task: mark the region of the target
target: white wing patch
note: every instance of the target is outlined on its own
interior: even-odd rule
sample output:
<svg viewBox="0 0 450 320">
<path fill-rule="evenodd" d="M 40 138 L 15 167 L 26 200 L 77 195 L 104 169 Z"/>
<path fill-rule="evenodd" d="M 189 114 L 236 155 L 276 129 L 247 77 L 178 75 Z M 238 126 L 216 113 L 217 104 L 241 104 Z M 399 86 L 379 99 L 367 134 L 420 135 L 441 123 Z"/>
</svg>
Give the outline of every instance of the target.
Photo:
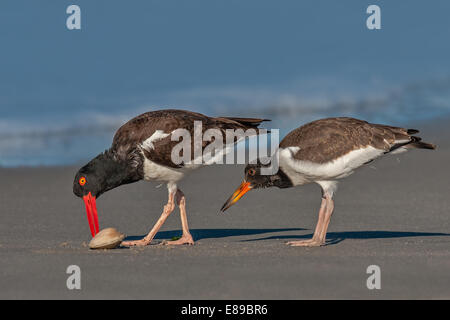
<svg viewBox="0 0 450 320">
<path fill-rule="evenodd" d="M 389 154 L 393 154 L 393 155 L 402 153 L 407 151 L 409 150 L 405 147 L 401 147 L 399 148 L 398 148 L 395 150 L 389 153 Z"/>
<path fill-rule="evenodd" d="M 178 181 L 182 179 L 188 171 L 195 169 L 199 167 L 199 165 L 192 164 L 187 164 L 182 168 L 173 168 L 161 165 L 154 162 L 144 156 L 144 162 L 143 166 L 144 176 L 144 180 L 151 180 L 169 182 L 174 184 Z M 144 141 L 141 145 L 142 148 L 149 151 L 154 149 L 154 145 L 153 143 L 169 136 L 172 133 L 166 133 L 162 130 L 156 130 L 153 135 Z M 169 185 L 169 191 L 172 189 Z"/>
<path fill-rule="evenodd" d="M 401 146 L 403 147 L 400 147 L 389 153 L 392 154 L 399 154 L 407 151 L 408 150 L 405 146 Z M 396 140 L 394 144 L 394 145 L 398 144 L 402 144 L 412 141 L 410 140 L 407 139 L 403 140 Z"/>
<path fill-rule="evenodd" d="M 143 142 L 141 146 L 145 149 L 149 151 L 154 149 L 154 147 L 153 143 L 157 141 L 165 138 L 171 134 L 169 133 L 164 133 L 164 131 L 162 130 L 156 130 L 150 137 Z"/>
</svg>

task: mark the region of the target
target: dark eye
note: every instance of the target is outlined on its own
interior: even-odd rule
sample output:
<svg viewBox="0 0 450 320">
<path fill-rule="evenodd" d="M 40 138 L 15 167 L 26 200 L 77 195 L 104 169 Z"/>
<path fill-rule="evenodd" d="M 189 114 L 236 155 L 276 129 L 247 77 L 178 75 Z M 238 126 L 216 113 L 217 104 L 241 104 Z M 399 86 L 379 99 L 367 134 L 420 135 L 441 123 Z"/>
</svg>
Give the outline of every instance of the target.
<svg viewBox="0 0 450 320">
<path fill-rule="evenodd" d="M 249 169 L 248 173 L 249 173 L 250 176 L 254 176 L 256 174 L 256 170 L 254 169 Z"/>
<path fill-rule="evenodd" d="M 85 177 L 81 177 L 79 180 L 79 184 L 82 186 L 84 186 L 86 183 L 86 178 Z"/>
</svg>

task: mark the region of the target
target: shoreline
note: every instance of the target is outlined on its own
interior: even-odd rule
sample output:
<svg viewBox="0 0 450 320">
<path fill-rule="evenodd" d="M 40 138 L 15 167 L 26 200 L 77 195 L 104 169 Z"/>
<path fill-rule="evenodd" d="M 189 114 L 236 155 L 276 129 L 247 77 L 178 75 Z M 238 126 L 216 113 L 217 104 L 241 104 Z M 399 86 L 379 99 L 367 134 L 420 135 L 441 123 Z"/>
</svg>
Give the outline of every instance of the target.
<svg viewBox="0 0 450 320">
<path fill-rule="evenodd" d="M 425 134 L 430 133 L 445 127 L 446 124 L 450 123 L 450 113 L 443 116 L 425 120 L 417 121 L 412 121 L 407 126 L 406 124 L 402 127 L 416 128 L 416 127 L 420 130 L 420 134 Z M 36 165 L 11 165 L 5 166 L 0 163 L 0 169 L 34 168 L 40 168 L 63 167 L 67 168 L 72 167 L 80 167 L 86 163 L 91 159 L 87 157 L 87 159 L 73 163 L 50 164 L 48 165 L 44 164 Z M 293 126 L 292 128 L 288 128 L 286 133 L 280 137 L 280 142 L 288 132 L 298 127 L 299 126 Z M 278 122 L 283 122 L 283 120 L 278 120 Z M 389 123 L 381 123 L 385 124 L 389 125 Z M 91 156 L 94 157 L 95 155 Z M 111 137 L 112 140 L 112 134 Z"/>
</svg>

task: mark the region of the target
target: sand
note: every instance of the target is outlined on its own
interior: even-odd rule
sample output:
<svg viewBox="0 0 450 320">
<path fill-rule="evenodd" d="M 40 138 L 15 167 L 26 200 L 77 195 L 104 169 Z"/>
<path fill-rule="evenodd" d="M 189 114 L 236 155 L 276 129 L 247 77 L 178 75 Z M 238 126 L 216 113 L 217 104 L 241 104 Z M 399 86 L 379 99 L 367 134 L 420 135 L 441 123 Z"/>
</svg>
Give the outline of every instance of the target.
<svg viewBox="0 0 450 320">
<path fill-rule="evenodd" d="M 86 246 L 91 239 L 83 202 L 72 194 L 72 183 L 77 167 L 57 167 L 0 169 L 0 299 L 38 298 L 43 299 L 121 298 L 130 299 L 333 299 L 450 298 L 450 167 L 450 131 L 445 120 L 419 126 L 425 140 L 439 145 L 438 151 L 416 150 L 403 155 L 386 157 L 363 168 L 341 183 L 335 198 L 335 210 L 327 237 L 333 244 L 318 248 L 287 247 L 286 240 L 310 238 L 315 226 L 320 199 L 320 190 L 317 184 L 283 190 L 273 189 L 251 191 L 225 214 L 219 213 L 220 207 L 242 180 L 243 166 L 208 167 L 195 172 L 179 185 L 187 197 L 188 219 L 196 244 L 192 246 L 168 247 L 157 243 L 181 234 L 179 212 L 175 211 L 157 236 L 153 245 L 141 248 L 92 251 Z M 114 227 L 131 237 L 144 236 L 157 220 L 167 197 L 167 187 L 156 188 L 156 183 L 139 182 L 110 191 L 97 200 L 101 228 Z M 381 270 L 381 290 L 369 290 L 366 285 L 368 265 L 378 265 Z M 68 265 L 78 265 L 81 271 L 81 290 L 69 290 L 66 285 Z"/>
</svg>

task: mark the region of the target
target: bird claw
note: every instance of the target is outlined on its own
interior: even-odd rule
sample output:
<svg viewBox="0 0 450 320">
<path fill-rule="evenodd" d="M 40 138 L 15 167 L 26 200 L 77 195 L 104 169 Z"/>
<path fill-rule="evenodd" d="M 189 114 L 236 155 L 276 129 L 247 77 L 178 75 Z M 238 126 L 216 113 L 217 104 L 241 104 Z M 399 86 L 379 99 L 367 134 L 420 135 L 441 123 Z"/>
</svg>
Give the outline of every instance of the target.
<svg viewBox="0 0 450 320">
<path fill-rule="evenodd" d="M 123 241 L 121 244 L 121 246 L 129 247 L 138 246 L 145 246 L 150 244 L 150 241 L 149 241 L 145 239 L 140 239 L 142 240 L 127 241 Z"/>
<path fill-rule="evenodd" d="M 312 247 L 316 247 L 325 245 L 325 243 L 318 240 L 312 239 L 307 240 L 293 241 L 287 242 L 287 245 L 292 246 L 297 246 Z"/>
<path fill-rule="evenodd" d="M 194 245 L 194 242 L 192 236 L 188 235 L 190 236 L 183 236 L 179 239 L 177 240 L 167 241 L 163 241 L 162 244 L 165 245 Z"/>
</svg>

